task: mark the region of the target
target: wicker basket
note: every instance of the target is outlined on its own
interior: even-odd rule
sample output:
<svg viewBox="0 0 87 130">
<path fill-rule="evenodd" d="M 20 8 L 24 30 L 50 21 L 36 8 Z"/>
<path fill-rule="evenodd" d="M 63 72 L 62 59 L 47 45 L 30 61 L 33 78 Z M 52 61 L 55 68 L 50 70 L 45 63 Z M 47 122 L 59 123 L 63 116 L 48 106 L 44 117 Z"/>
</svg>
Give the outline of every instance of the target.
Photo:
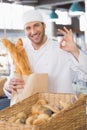
<svg viewBox="0 0 87 130">
<path fill-rule="evenodd" d="M 24 124 L 25 125 L 21 124 L 12 123 L 8 122 L 8 119 L 12 116 L 16 114 L 21 111 L 25 111 L 27 114 L 31 113 L 31 109 L 32 105 L 36 103 L 38 99 L 44 98 L 45 99 L 52 105 L 57 105 L 59 100 L 61 100 L 66 101 L 71 99 L 74 95 L 72 94 L 61 94 L 45 93 L 38 93 L 18 103 L 17 104 L 7 108 L 1 111 L 0 112 L 0 130 L 85 130 L 86 128 L 86 96 L 82 96 L 84 97 L 78 99 L 75 103 L 69 106 L 66 110 L 62 111 L 58 114 L 57 114 L 51 118 L 51 119 L 39 126 L 31 126 Z"/>
</svg>

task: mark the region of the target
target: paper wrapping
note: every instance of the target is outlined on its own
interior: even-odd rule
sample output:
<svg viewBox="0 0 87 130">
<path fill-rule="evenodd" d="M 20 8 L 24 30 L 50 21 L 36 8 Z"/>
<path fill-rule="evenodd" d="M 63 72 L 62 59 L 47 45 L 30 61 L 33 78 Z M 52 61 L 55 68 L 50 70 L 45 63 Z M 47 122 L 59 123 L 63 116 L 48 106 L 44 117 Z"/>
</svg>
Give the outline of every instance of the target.
<svg viewBox="0 0 87 130">
<path fill-rule="evenodd" d="M 45 74 L 43 74 L 34 73 L 30 74 L 30 75 L 26 77 L 26 76 L 19 77 L 19 78 L 23 78 L 25 82 L 25 85 L 23 89 L 18 89 L 17 91 L 13 91 L 12 94 L 11 101 L 10 105 L 13 105 L 19 102 L 20 101 L 22 101 L 24 99 L 28 98 L 28 97 L 33 95 L 34 94 L 38 92 L 48 92 L 48 74 L 43 73 Z"/>
</svg>

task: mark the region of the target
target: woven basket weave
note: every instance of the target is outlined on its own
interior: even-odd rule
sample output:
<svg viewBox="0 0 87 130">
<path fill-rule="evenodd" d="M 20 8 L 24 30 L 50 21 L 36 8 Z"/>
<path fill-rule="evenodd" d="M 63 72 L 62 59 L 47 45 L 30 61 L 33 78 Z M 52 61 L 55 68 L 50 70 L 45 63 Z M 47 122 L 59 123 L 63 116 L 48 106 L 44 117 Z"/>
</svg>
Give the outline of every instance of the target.
<svg viewBox="0 0 87 130">
<path fill-rule="evenodd" d="M 12 116 L 22 111 L 24 111 L 28 114 L 31 113 L 31 109 L 32 105 L 34 105 L 38 100 L 43 98 L 47 100 L 51 105 L 58 105 L 58 101 L 61 100 L 65 102 L 68 100 L 72 100 L 70 99 L 75 95 L 71 94 L 62 94 L 44 93 L 38 93 L 18 103 L 17 104 L 7 108 L 1 111 L 0 112 L 0 130 L 86 130 L 86 96 L 82 96 L 84 97 L 78 99 L 75 103 L 71 105 L 66 109 L 58 114 L 57 114 L 54 116 L 49 120 L 45 123 L 42 124 L 38 126 L 32 126 L 20 124 L 12 123 L 8 122 L 8 119 Z"/>
</svg>

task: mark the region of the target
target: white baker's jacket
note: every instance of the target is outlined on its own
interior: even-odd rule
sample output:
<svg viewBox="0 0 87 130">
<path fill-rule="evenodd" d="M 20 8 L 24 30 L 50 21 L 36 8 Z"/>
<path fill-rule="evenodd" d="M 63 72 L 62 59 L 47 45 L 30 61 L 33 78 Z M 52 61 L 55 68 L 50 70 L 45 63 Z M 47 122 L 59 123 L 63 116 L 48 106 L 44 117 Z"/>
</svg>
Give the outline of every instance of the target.
<svg viewBox="0 0 87 130">
<path fill-rule="evenodd" d="M 24 47 L 29 59 L 30 64 L 32 72 L 39 73 L 48 73 L 49 85 L 49 91 L 52 92 L 73 93 L 72 80 L 72 72 L 71 74 L 72 68 L 78 74 L 78 78 L 82 80 L 87 81 L 87 78 L 83 77 L 87 74 L 87 55 L 80 51 L 80 53 L 78 61 L 76 60 L 72 54 L 66 52 L 59 48 L 58 42 L 51 39 L 47 39 L 46 43 L 42 46 L 41 46 L 39 50 L 34 50 L 34 49 L 30 41 L 28 39 L 24 41 Z"/>
<path fill-rule="evenodd" d="M 72 68 L 77 74 L 79 79 L 83 80 L 83 81 L 87 82 L 87 55 L 80 51 L 80 53 L 78 61 L 76 60 L 72 54 L 66 52 L 59 48 L 58 42 L 51 39 L 47 39 L 46 43 L 45 44 L 41 46 L 39 50 L 34 50 L 34 49 L 30 41 L 31 40 L 25 39 L 27 40 L 23 40 L 24 47 L 28 57 L 30 64 L 32 72 L 37 73 L 48 73 L 49 90 L 50 92 L 63 93 L 73 93 L 72 80 L 72 72 L 71 74 Z M 7 93 L 6 90 L 5 93 Z"/>
</svg>

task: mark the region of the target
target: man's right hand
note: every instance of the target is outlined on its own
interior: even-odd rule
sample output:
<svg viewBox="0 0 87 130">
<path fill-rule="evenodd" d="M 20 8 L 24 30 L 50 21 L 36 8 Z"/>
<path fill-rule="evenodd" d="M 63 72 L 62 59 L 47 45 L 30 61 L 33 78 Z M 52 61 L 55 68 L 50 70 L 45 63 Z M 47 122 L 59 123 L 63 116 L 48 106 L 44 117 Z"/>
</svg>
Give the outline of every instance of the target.
<svg viewBox="0 0 87 130">
<path fill-rule="evenodd" d="M 25 85 L 24 80 L 15 78 L 11 78 L 13 79 L 9 79 L 8 83 L 5 85 L 5 89 L 9 92 L 11 93 L 13 90 L 17 91 L 17 89 L 23 89 L 24 87 L 24 83 Z"/>
</svg>

